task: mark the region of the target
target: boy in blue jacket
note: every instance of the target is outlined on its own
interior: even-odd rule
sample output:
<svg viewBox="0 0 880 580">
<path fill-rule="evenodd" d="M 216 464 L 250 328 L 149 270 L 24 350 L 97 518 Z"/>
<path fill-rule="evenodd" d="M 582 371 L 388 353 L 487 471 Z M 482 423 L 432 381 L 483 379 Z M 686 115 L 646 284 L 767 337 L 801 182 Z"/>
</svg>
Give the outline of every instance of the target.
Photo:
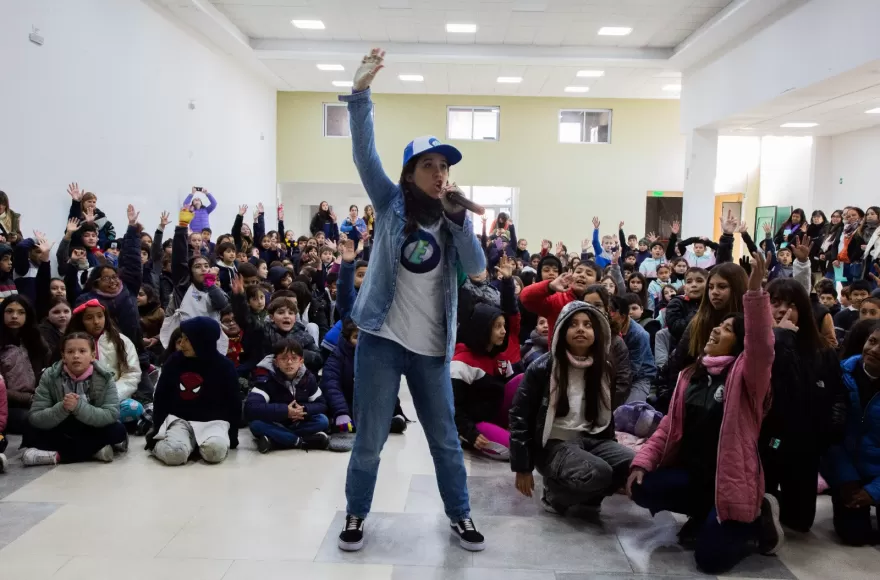
<svg viewBox="0 0 880 580">
<path fill-rule="evenodd" d="M 245 402 L 244 414 L 261 454 L 274 449 L 328 449 L 330 440 L 326 432 L 329 427 L 326 402 L 314 376 L 305 366 L 302 346 L 294 340 L 286 338 L 274 343 L 271 353 L 258 364 L 252 375 L 252 388 Z"/>
<path fill-rule="evenodd" d="M 611 296 L 610 317 L 612 325 L 612 332 L 618 332 L 623 339 L 629 352 L 629 359 L 632 372 L 632 386 L 626 403 L 645 402 L 650 392 L 651 386 L 657 372 L 654 357 L 650 343 L 650 335 L 639 323 L 632 320 L 629 314 L 630 305 L 627 299 L 621 296 Z"/>
</svg>

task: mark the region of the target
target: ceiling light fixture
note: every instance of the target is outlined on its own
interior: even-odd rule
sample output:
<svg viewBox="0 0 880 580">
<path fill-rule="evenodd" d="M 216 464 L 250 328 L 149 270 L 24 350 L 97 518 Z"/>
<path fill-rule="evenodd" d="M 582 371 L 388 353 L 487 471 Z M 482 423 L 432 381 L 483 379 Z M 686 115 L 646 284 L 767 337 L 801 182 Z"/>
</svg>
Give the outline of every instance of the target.
<svg viewBox="0 0 880 580">
<path fill-rule="evenodd" d="M 400 74 L 398 76 L 399 80 L 407 82 L 421 82 L 425 79 L 422 75 L 414 74 Z"/>
<path fill-rule="evenodd" d="M 332 84 L 337 87 L 352 87 L 353 85 L 353 81 L 333 81 Z"/>
<path fill-rule="evenodd" d="M 596 78 L 604 76 L 604 71 L 600 70 L 581 70 L 577 72 L 577 77 L 586 78 Z"/>
<path fill-rule="evenodd" d="M 297 28 L 302 29 L 309 29 L 320 30 L 325 29 L 324 23 L 320 20 L 297 20 L 295 19 L 291 21 L 293 25 Z"/>
<path fill-rule="evenodd" d="M 818 123 L 812 122 L 790 122 L 788 123 L 784 123 L 779 127 L 786 128 L 809 128 L 814 127 L 818 125 Z"/>
<path fill-rule="evenodd" d="M 477 33 L 477 24 L 457 23 L 446 23 L 446 31 L 449 33 Z"/>
<path fill-rule="evenodd" d="M 568 86 L 564 88 L 565 92 L 578 93 L 585 93 L 589 91 L 589 87 L 583 86 Z"/>
<path fill-rule="evenodd" d="M 870 114 L 880 114 L 880 107 L 879 107 L 877 108 L 876 108 L 865 111 L 865 113 Z"/>
<path fill-rule="evenodd" d="M 671 85 L 666 85 L 662 87 L 663 92 L 664 91 L 671 92 L 680 92 L 682 88 L 683 87 L 679 84 L 669 84 Z"/>
<path fill-rule="evenodd" d="M 497 83 L 506 83 L 513 84 L 522 82 L 522 77 L 511 77 L 501 76 L 497 78 Z"/>
<path fill-rule="evenodd" d="M 599 35 L 612 36 L 625 36 L 630 34 L 634 30 L 630 27 L 601 27 L 598 32 Z"/>
<path fill-rule="evenodd" d="M 343 65 L 337 64 L 316 64 L 317 68 L 322 71 L 344 71 Z"/>
</svg>

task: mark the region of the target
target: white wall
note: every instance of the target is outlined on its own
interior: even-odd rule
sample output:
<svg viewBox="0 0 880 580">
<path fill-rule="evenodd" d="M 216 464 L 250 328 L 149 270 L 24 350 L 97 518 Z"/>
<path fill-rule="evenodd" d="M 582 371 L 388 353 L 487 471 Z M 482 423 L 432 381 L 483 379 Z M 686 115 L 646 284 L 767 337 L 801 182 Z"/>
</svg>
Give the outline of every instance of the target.
<svg viewBox="0 0 880 580">
<path fill-rule="evenodd" d="M 801 207 L 809 214 L 812 205 L 811 194 L 812 188 L 811 183 L 813 155 L 813 137 L 763 137 L 761 148 L 760 181 L 760 206 L 772 205 Z"/>
<path fill-rule="evenodd" d="M 68 209 L 67 182 L 74 181 L 97 194 L 99 205 L 119 228 L 125 224 L 125 205 L 133 202 L 141 211 L 141 220 L 151 232 L 162 210 L 174 211 L 193 185 L 205 186 L 216 193 L 220 206 L 211 216 L 215 233 L 229 230 L 239 203 L 265 202 L 269 216 L 274 213 L 276 145 L 276 92 L 223 55 L 213 51 L 152 6 L 139 0 L 24 1 L 0 3 L 0 75 L 4 85 L 0 95 L 0 188 L 9 194 L 12 208 L 23 214 L 23 230 L 42 229 L 58 240 Z M 43 47 L 27 42 L 32 25 L 46 38 Z M 195 111 L 188 108 L 190 99 L 197 101 Z"/>
<path fill-rule="evenodd" d="M 878 195 L 878 184 L 880 184 L 880 126 L 831 137 L 831 171 L 824 185 L 822 205 L 826 210 L 840 208 L 846 205 L 857 205 L 863 209 L 872 205 L 880 205 L 880 195 Z"/>
</svg>

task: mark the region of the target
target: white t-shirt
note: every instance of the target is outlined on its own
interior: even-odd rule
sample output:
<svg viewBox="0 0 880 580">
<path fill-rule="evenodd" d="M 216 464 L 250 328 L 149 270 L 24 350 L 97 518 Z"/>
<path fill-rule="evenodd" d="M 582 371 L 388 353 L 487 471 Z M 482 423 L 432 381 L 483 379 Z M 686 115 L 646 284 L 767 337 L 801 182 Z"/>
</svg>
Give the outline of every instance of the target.
<svg viewBox="0 0 880 580">
<path fill-rule="evenodd" d="M 447 233 L 441 219 L 432 226 L 422 226 L 407 237 L 401 252 L 394 297 L 388 313 L 380 330 L 374 334 L 398 343 L 413 352 L 425 356 L 445 356 L 447 345 L 445 313 L 445 298 L 443 278 L 444 254 Z"/>
</svg>

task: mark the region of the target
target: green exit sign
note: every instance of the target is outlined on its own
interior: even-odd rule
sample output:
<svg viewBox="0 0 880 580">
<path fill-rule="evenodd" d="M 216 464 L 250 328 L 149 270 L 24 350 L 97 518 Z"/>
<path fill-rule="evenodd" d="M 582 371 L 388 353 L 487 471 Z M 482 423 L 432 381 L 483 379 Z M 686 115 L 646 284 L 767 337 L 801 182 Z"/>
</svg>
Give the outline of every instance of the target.
<svg viewBox="0 0 880 580">
<path fill-rule="evenodd" d="M 661 197 L 665 194 L 664 193 L 663 191 L 653 191 L 652 194 L 652 196 L 657 197 Z"/>
</svg>

